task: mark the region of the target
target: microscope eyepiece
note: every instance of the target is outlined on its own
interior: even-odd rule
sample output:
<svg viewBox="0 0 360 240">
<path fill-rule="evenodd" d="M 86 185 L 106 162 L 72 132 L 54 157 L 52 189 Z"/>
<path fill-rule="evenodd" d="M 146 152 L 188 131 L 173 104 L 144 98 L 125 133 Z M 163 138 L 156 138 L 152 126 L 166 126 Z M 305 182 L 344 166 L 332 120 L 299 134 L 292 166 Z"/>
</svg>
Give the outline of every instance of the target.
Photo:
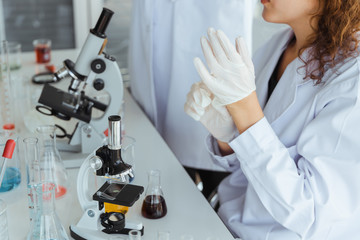
<svg viewBox="0 0 360 240">
<path fill-rule="evenodd" d="M 118 115 L 112 115 L 108 117 L 109 124 L 108 139 L 108 148 L 114 150 L 121 149 L 121 117 Z"/>
<path fill-rule="evenodd" d="M 94 28 L 90 30 L 90 32 L 102 38 L 104 38 L 106 37 L 105 32 L 108 25 L 114 12 L 106 8 L 103 8 L 102 12 Z"/>
</svg>

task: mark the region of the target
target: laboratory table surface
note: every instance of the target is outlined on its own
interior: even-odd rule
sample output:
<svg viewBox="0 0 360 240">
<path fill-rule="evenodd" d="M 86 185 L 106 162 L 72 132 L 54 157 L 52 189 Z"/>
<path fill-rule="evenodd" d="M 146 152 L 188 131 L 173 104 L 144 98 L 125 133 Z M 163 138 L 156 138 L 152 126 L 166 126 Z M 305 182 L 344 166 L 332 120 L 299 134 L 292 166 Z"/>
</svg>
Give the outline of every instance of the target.
<svg viewBox="0 0 360 240">
<path fill-rule="evenodd" d="M 215 237 L 221 240 L 235 239 L 189 177 L 184 169 L 151 123 L 133 99 L 127 90 L 124 90 L 124 121 L 126 134 L 136 139 L 135 154 L 136 175 L 133 183 L 147 187 L 147 171 L 151 169 L 159 169 L 161 173 L 161 184 L 168 209 L 167 216 L 154 220 L 142 217 L 141 210 L 144 192 L 138 201 L 131 207 L 126 215 L 126 219 L 134 219 L 142 222 L 144 226 L 143 240 L 156 240 L 158 231 L 169 231 L 171 240 L 178 240 L 182 235 L 189 234 L 193 236 L 195 240 L 205 240 L 211 237 Z M 21 156 L 22 164 L 22 181 L 19 187 L 6 193 L 0 193 L 0 198 L 6 201 L 10 240 L 16 240 L 25 239 L 30 227 L 25 178 L 26 176 L 23 156 Z M 66 195 L 62 198 L 56 200 L 56 211 L 70 238 L 69 226 L 78 222 L 83 213 L 77 197 L 76 186 L 76 181 L 79 168 L 68 168 L 70 186 Z M 15 81 L 19 81 L 23 91 L 32 91 L 27 95 L 21 95 L 18 100 L 23 107 L 25 103 L 37 98 L 42 89 L 42 85 L 35 85 L 30 82 L 32 75 L 41 71 L 41 66 L 35 64 L 35 54 L 31 52 L 22 53 L 22 67 L 13 74 Z M 66 59 L 70 59 L 75 62 L 79 51 L 74 49 L 52 51 L 52 63 L 58 68 L 62 66 L 62 62 Z M 21 138 L 29 134 L 22 125 L 19 137 Z M 120 235 L 126 239 L 126 235 Z M 74 154 L 74 158 L 79 157 Z"/>
</svg>

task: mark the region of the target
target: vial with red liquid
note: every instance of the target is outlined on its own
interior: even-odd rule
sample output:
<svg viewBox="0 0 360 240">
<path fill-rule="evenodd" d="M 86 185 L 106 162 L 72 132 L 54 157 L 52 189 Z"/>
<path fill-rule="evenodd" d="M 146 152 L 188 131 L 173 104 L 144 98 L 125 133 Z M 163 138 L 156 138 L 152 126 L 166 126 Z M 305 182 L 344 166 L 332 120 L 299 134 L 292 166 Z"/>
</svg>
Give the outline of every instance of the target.
<svg viewBox="0 0 360 240">
<path fill-rule="evenodd" d="M 160 181 L 160 171 L 158 170 L 150 170 L 148 173 L 148 185 L 145 194 L 145 198 L 142 205 L 142 211 L 141 209 L 142 214 L 145 218 L 154 219 L 156 219 L 164 217 L 167 213 L 167 207 L 166 203 L 161 186 Z"/>
<path fill-rule="evenodd" d="M 33 41 L 33 43 L 36 59 L 36 63 L 46 63 L 50 62 L 51 58 L 51 40 L 49 39 L 37 39 Z"/>
</svg>

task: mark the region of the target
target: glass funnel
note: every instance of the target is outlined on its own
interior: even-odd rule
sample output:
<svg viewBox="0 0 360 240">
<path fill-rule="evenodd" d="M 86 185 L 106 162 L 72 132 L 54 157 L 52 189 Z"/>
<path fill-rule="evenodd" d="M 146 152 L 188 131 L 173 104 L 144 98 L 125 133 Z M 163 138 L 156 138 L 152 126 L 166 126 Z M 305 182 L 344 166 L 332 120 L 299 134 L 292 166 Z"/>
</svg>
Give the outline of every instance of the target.
<svg viewBox="0 0 360 240">
<path fill-rule="evenodd" d="M 36 128 L 36 130 L 39 135 L 39 147 L 40 155 L 39 153 L 41 180 L 43 181 L 47 181 L 55 183 L 56 187 L 55 192 L 55 197 L 57 198 L 61 197 L 66 194 L 68 185 L 68 175 L 56 146 L 56 132 L 57 127 L 50 125 L 44 125 Z"/>
<path fill-rule="evenodd" d="M 44 182 L 36 185 L 36 197 L 38 200 L 38 205 L 35 216 L 35 219 L 32 221 L 30 231 L 28 235 L 27 240 L 67 240 L 69 239 L 64 228 L 59 219 L 56 213 L 55 208 L 55 196 L 56 184 L 48 182 Z"/>
<path fill-rule="evenodd" d="M 166 215 L 167 213 L 167 207 L 166 203 L 161 186 L 160 179 L 160 171 L 158 170 L 150 170 L 148 173 L 148 185 L 145 194 L 145 198 L 143 202 L 142 209 L 142 215 L 147 218 L 152 219 L 157 219 L 162 217 Z"/>
</svg>

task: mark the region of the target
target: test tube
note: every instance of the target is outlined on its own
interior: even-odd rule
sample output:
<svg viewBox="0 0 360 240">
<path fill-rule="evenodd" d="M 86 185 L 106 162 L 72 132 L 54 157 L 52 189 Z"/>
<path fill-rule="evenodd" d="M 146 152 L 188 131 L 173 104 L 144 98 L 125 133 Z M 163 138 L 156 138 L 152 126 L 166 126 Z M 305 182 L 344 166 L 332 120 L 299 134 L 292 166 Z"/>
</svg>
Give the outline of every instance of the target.
<svg viewBox="0 0 360 240">
<path fill-rule="evenodd" d="M 15 121 L 13 113 L 13 103 L 12 98 L 13 94 L 11 86 L 10 69 L 8 55 L 8 42 L 5 40 L 1 42 L 0 49 L 0 123 L 2 129 L 11 130 L 15 129 Z"/>
</svg>

